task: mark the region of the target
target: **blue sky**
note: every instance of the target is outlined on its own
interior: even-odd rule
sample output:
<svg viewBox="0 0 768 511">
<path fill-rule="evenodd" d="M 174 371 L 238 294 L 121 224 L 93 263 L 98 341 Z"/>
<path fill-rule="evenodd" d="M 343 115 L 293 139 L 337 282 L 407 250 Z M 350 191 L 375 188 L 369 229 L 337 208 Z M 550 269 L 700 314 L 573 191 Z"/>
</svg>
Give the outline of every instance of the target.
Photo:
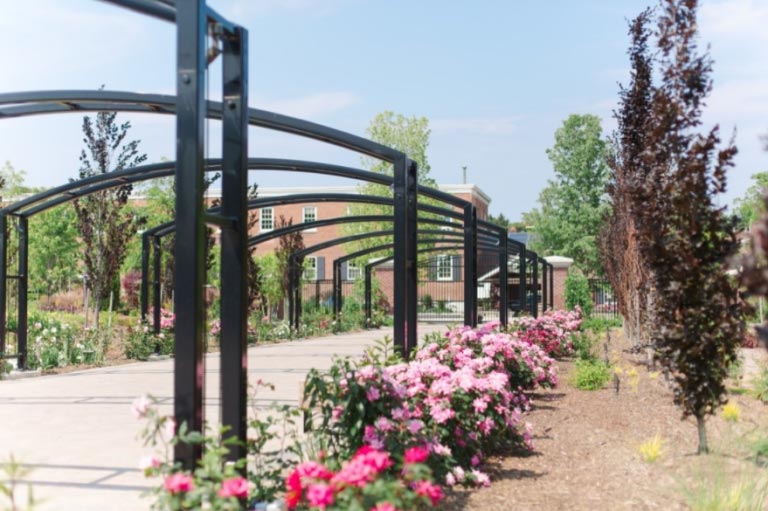
<svg viewBox="0 0 768 511">
<path fill-rule="evenodd" d="M 372 116 L 384 110 L 430 118 L 432 133 L 429 157 L 433 176 L 441 183 L 461 183 L 461 166 L 468 166 L 468 181 L 477 184 L 492 197 L 491 211 L 515 219 L 535 206 L 538 193 L 554 175 L 544 150 L 552 145 L 554 131 L 570 113 L 592 113 L 601 116 L 606 134 L 616 125 L 610 117 L 617 98 L 618 82 L 628 82 L 626 21 L 652 2 L 643 0 L 452 1 L 359 0 L 211 0 L 211 4 L 223 14 L 247 27 L 250 33 L 250 105 L 297 116 L 363 135 Z M 105 83 L 108 89 L 174 93 L 174 26 L 92 0 L 3 0 L 0 92 L 23 90 L 93 88 Z M 700 23 L 702 42 L 710 44 L 715 63 L 715 89 L 704 117 L 707 123 L 719 122 L 726 139 L 736 127 L 740 151 L 723 204 L 744 192 L 753 173 L 768 169 L 768 153 L 762 151 L 758 136 L 768 131 L 768 0 L 702 0 Z M 0 121 L 0 159 L 27 171 L 30 184 L 53 186 L 77 175 L 81 116 L 72 114 Z M 348 151 L 263 130 L 250 129 L 250 156 L 295 157 L 359 166 L 360 157 Z M 174 156 L 174 122 L 169 116 L 127 115 L 150 160 Z M 340 184 L 340 180 L 306 175 L 259 173 L 250 178 L 263 186 Z M 219 155 L 218 124 L 211 122 L 209 155 Z M 218 96 L 220 67 L 212 66 L 211 97 Z"/>
</svg>

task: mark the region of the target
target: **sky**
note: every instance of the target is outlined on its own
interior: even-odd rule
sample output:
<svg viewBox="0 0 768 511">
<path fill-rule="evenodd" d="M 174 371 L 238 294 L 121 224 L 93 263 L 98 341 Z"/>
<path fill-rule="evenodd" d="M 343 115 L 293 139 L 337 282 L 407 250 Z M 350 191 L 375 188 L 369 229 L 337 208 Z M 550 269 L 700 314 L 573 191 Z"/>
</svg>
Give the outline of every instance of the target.
<svg viewBox="0 0 768 511">
<path fill-rule="evenodd" d="M 549 0 L 542 2 L 515 0 L 210 0 L 209 5 L 249 30 L 250 106 L 308 119 L 362 136 L 374 115 L 385 110 L 430 119 L 431 136 L 428 154 L 432 177 L 442 184 L 462 183 L 462 167 L 467 166 L 467 182 L 476 184 L 492 198 L 490 211 L 515 220 L 536 206 L 537 196 L 554 174 L 545 150 L 553 144 L 554 132 L 571 113 L 600 115 L 606 136 L 616 127 L 611 115 L 618 98 L 618 84 L 629 82 L 627 21 L 654 0 Z M 175 32 L 171 24 L 93 0 L 0 0 L 3 14 L 0 18 L 0 92 L 61 89 L 94 89 L 104 84 L 106 89 L 175 94 Z M 759 138 L 768 128 L 768 0 L 701 0 L 700 35 L 714 59 L 714 88 L 703 117 L 708 127 L 718 122 L 725 140 L 735 133 L 739 153 L 721 204 L 729 204 L 749 187 L 751 174 L 768 170 L 768 157 Z M 78 175 L 82 114 L 65 114 L 1 120 L 0 125 L 0 159 L 26 171 L 29 185 L 54 186 Z M 296 158 L 360 166 L 360 157 L 348 150 L 252 127 L 249 133 L 249 156 Z M 138 138 L 150 161 L 174 157 L 174 119 L 170 116 L 122 113 L 118 118 L 132 121 L 131 138 Z M 352 184 L 338 178 L 271 172 L 251 173 L 251 181 L 263 186 Z M 209 121 L 208 155 L 220 155 L 220 130 L 217 121 Z M 220 61 L 211 65 L 209 96 L 220 99 Z"/>
</svg>

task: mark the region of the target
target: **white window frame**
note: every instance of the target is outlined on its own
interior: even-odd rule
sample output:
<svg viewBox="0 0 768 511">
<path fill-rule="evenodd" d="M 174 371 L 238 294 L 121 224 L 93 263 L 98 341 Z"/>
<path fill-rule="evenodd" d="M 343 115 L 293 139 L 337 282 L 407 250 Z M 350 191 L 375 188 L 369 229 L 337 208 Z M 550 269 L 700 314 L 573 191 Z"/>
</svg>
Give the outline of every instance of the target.
<svg viewBox="0 0 768 511">
<path fill-rule="evenodd" d="M 310 221 L 316 221 L 318 218 L 318 210 L 317 206 L 307 206 L 302 208 L 302 223 L 307 223 L 307 212 L 313 209 L 314 213 L 314 219 Z M 318 228 L 311 228 L 303 230 L 305 232 L 316 232 Z"/>
<path fill-rule="evenodd" d="M 438 229 L 445 231 L 454 231 L 453 227 L 444 225 L 440 225 Z M 452 217 L 447 216 L 442 218 L 442 220 L 446 222 L 453 223 Z"/>
<path fill-rule="evenodd" d="M 440 254 L 436 256 L 436 281 L 453 281 L 453 259 L 452 255 L 448 254 Z M 447 261 L 447 273 L 443 272 L 446 268 L 445 261 Z"/>
<path fill-rule="evenodd" d="M 353 261 L 347 261 L 346 271 L 347 275 L 345 280 L 352 281 L 357 280 L 362 277 L 362 268 Z"/>
<path fill-rule="evenodd" d="M 268 232 L 274 230 L 275 223 L 274 208 L 270 207 L 260 208 L 260 213 L 259 224 L 261 232 Z M 269 210 L 269 217 L 270 227 L 265 227 L 265 212 Z"/>
<path fill-rule="evenodd" d="M 308 281 L 316 281 L 318 278 L 318 267 L 317 269 L 318 260 L 316 256 L 310 256 L 305 258 L 304 265 L 303 278 Z"/>
</svg>

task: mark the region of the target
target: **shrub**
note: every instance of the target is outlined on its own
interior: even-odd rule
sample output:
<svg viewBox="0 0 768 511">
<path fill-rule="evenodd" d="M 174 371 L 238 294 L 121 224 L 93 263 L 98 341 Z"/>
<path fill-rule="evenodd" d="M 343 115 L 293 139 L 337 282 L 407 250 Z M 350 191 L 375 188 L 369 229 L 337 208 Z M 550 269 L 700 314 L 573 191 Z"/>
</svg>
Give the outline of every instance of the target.
<svg viewBox="0 0 768 511">
<path fill-rule="evenodd" d="M 576 370 L 573 383 L 578 389 L 585 390 L 598 390 L 603 388 L 606 383 L 611 379 L 611 370 L 610 365 L 601 360 L 576 360 Z"/>
<path fill-rule="evenodd" d="M 761 401 L 768 404 L 768 367 L 764 367 L 761 371 L 753 381 L 752 383 L 754 396 Z"/>
<path fill-rule="evenodd" d="M 45 370 L 85 362 L 85 352 L 93 351 L 95 347 L 85 343 L 83 339 L 77 337 L 75 332 L 68 323 L 61 322 L 47 315 L 34 314 L 29 317 L 29 340 L 27 364 L 30 369 L 39 368 Z"/>
<path fill-rule="evenodd" d="M 57 311 L 62 312 L 75 313 L 83 311 L 83 290 L 80 288 L 74 290 L 58 293 L 48 296 L 41 296 L 37 302 L 37 309 L 41 311 L 52 312 Z"/>
<path fill-rule="evenodd" d="M 654 437 L 640 445 L 639 450 L 642 460 L 648 463 L 654 463 L 663 453 L 663 446 L 664 442 L 660 435 L 655 435 Z"/>
<path fill-rule="evenodd" d="M 130 359 L 141 360 L 147 360 L 152 354 L 167 355 L 173 354 L 174 348 L 174 340 L 173 333 L 163 329 L 159 334 L 154 334 L 147 321 L 141 321 L 136 326 L 132 327 L 124 341 L 124 352 L 126 357 Z"/>
<path fill-rule="evenodd" d="M 125 273 L 121 279 L 121 286 L 127 305 L 132 308 L 138 307 L 139 301 L 139 296 L 141 284 L 141 274 L 138 270 L 131 269 Z"/>
<path fill-rule="evenodd" d="M 593 307 L 591 291 L 590 291 L 588 279 L 578 270 L 569 271 L 564 284 L 564 291 L 566 306 L 569 310 L 573 310 L 578 306 L 585 317 L 591 316 Z"/>
</svg>

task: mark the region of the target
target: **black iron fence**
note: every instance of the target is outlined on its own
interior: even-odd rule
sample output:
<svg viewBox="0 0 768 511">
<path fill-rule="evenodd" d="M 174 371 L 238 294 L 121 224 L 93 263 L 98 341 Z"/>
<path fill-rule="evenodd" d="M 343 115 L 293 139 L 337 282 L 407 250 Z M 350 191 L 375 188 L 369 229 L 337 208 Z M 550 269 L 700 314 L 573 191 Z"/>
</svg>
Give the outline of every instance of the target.
<svg viewBox="0 0 768 511">
<path fill-rule="evenodd" d="M 613 289 L 609 281 L 602 279 L 590 279 L 589 284 L 593 307 L 593 315 L 599 317 L 614 319 L 619 318 L 619 312 Z"/>
</svg>

